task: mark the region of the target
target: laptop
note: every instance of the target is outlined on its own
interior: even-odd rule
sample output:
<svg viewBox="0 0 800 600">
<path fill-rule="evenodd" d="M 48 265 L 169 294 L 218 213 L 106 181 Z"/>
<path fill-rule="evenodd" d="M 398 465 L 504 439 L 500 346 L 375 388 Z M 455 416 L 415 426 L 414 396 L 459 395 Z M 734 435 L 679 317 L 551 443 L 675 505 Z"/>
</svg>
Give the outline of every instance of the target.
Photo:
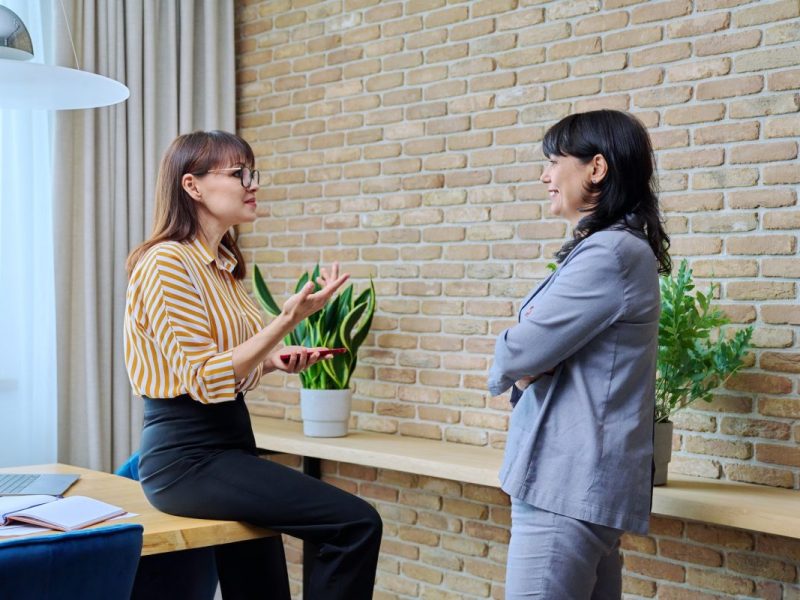
<svg viewBox="0 0 800 600">
<path fill-rule="evenodd" d="M 45 495 L 60 496 L 79 479 L 80 475 L 76 474 L 0 474 L 0 496 L 31 495 Z"/>
</svg>

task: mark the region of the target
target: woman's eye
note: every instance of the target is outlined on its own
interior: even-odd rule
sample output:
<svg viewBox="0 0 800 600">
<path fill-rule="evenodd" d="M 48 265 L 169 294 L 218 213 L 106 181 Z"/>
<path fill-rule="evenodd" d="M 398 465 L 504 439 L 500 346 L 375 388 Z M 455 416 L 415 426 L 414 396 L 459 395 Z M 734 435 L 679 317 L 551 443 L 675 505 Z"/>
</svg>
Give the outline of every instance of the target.
<svg viewBox="0 0 800 600">
<path fill-rule="evenodd" d="M 241 168 L 236 170 L 231 173 L 232 176 L 237 178 L 241 178 L 242 174 L 242 170 Z"/>
</svg>

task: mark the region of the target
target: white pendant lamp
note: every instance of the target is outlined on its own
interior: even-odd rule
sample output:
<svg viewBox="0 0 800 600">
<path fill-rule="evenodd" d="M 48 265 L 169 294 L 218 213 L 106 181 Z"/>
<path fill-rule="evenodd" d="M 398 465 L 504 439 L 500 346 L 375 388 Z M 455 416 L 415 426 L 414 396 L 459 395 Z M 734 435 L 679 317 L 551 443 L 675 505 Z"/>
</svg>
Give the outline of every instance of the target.
<svg viewBox="0 0 800 600">
<path fill-rule="evenodd" d="M 129 98 L 129 88 L 115 80 L 82 70 L 29 62 L 33 57 L 33 47 L 27 29 L 21 19 L 7 7 L 0 6 L 0 108 L 57 110 L 62 109 L 82 109 L 113 105 Z"/>
</svg>

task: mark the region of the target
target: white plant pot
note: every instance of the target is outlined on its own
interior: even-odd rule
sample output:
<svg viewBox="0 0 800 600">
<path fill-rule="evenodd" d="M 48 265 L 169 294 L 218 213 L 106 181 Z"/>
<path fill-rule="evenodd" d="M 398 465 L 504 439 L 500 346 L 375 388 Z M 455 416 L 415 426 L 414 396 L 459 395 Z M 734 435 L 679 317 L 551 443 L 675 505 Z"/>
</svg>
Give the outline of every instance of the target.
<svg viewBox="0 0 800 600">
<path fill-rule="evenodd" d="M 653 483 L 654 487 L 667 484 L 668 465 L 671 460 L 673 429 L 673 423 L 667 422 L 665 423 L 655 423 L 654 442 L 654 455 L 655 471 Z"/>
<path fill-rule="evenodd" d="M 301 389 L 300 398 L 304 435 L 311 437 L 342 437 L 347 435 L 351 406 L 352 391 L 348 389 L 342 390 L 323 390 Z"/>
</svg>

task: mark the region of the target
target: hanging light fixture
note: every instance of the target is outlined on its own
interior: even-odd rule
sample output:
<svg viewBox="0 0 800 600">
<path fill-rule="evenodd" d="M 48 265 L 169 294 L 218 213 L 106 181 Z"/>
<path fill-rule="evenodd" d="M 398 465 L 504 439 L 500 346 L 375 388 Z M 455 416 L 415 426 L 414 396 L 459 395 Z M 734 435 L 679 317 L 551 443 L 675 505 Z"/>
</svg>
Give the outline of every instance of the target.
<svg viewBox="0 0 800 600">
<path fill-rule="evenodd" d="M 113 105 L 129 98 L 129 88 L 115 80 L 82 70 L 31 62 L 33 55 L 33 48 L 30 36 L 22 20 L 12 11 L 6 7 L 0 5 L 0 108 L 29 109 L 82 109 Z"/>
</svg>

